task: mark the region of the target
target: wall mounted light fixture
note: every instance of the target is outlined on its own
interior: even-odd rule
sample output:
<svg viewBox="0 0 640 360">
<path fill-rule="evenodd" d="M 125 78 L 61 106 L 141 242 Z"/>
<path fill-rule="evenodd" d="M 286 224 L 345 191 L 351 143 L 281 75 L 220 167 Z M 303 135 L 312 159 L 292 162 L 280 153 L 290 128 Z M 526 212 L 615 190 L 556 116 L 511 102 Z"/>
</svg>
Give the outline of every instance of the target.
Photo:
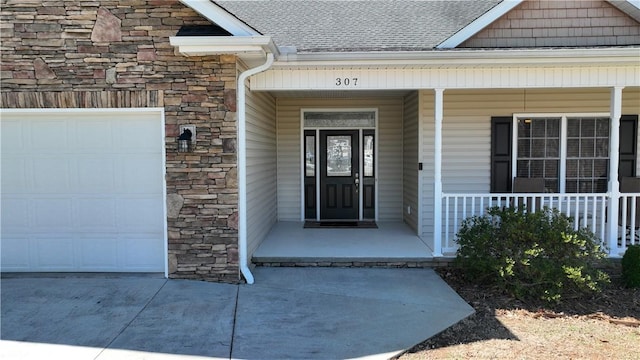
<svg viewBox="0 0 640 360">
<path fill-rule="evenodd" d="M 180 125 L 179 130 L 180 130 L 180 134 L 178 138 L 178 152 L 188 152 L 192 151 L 193 144 L 196 138 L 196 129 L 195 125 L 189 125 Z"/>
</svg>

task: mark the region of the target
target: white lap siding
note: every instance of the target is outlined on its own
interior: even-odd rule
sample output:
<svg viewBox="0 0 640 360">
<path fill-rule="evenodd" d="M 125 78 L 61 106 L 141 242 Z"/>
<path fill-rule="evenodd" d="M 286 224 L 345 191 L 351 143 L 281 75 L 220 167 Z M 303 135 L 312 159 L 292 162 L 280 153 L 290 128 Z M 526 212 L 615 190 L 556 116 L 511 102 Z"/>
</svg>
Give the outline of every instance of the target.
<svg viewBox="0 0 640 360">
<path fill-rule="evenodd" d="M 266 92 L 252 92 L 247 89 L 246 101 L 247 187 L 247 242 L 249 258 L 267 235 L 273 225 L 277 220 L 276 191 L 276 151 L 277 147 L 276 140 L 275 99 Z"/>
</svg>

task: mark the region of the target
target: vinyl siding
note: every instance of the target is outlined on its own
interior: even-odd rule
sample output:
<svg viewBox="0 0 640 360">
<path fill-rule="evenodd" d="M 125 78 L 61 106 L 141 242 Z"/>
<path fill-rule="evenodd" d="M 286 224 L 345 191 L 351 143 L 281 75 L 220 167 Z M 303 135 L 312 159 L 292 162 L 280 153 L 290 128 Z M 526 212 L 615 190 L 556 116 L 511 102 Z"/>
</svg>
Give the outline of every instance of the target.
<svg viewBox="0 0 640 360">
<path fill-rule="evenodd" d="M 301 156 L 300 152 L 301 110 L 305 108 L 378 108 L 378 168 L 379 220 L 383 221 L 392 220 L 400 221 L 402 217 L 402 111 L 403 103 L 402 98 L 392 97 L 344 99 L 297 98 L 277 98 L 278 154 L 277 172 L 278 178 L 277 186 L 278 194 L 277 199 L 279 220 L 300 220 L 302 215 L 301 204 Z"/>
<path fill-rule="evenodd" d="M 490 192 L 490 116 L 509 116 L 515 113 L 569 113 L 610 112 L 610 89 L 538 89 L 534 90 L 510 89 L 506 90 L 480 90 L 476 91 L 448 90 L 444 92 L 443 151 L 442 179 L 444 192 L 454 193 L 477 192 Z M 424 237 L 431 238 L 433 231 L 433 135 L 434 118 L 433 113 L 433 91 L 420 91 L 420 102 L 422 129 L 422 160 L 424 168 L 422 175 L 423 193 L 423 224 L 422 229 Z M 629 88 L 623 90 L 623 114 L 640 114 L 640 88 Z M 640 163 L 638 169 L 640 175 Z"/>
<path fill-rule="evenodd" d="M 403 219 L 414 231 L 418 232 L 419 220 L 419 204 L 418 167 L 419 145 L 419 127 L 418 114 L 419 116 L 418 92 L 414 92 L 404 98 L 403 121 L 403 202 Z M 408 208 L 412 211 L 409 213 Z"/>
<path fill-rule="evenodd" d="M 249 259 L 277 220 L 277 208 L 275 207 L 277 190 L 276 177 L 276 151 L 277 147 L 276 138 L 275 101 L 268 93 L 250 92 L 247 88 L 246 100 L 247 168 L 247 242 Z"/>
</svg>

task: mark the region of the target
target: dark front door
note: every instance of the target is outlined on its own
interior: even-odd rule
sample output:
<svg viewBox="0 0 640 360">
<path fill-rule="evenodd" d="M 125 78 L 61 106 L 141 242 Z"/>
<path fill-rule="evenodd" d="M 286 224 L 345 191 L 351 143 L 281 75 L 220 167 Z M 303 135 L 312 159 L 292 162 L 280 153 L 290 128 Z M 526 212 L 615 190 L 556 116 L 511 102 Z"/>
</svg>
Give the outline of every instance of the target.
<svg viewBox="0 0 640 360">
<path fill-rule="evenodd" d="M 359 176 L 358 172 L 359 166 L 359 132 L 355 130 L 326 130 L 320 132 L 320 220 L 359 220 L 359 198 L 358 194 L 359 182 Z"/>
</svg>

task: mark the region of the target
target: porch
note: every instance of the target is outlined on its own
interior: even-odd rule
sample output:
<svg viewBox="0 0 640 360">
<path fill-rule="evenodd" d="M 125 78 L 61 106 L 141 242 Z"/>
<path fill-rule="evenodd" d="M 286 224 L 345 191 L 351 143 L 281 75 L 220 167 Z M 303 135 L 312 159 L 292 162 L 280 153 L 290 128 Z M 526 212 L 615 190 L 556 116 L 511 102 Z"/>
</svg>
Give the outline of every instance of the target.
<svg viewBox="0 0 640 360">
<path fill-rule="evenodd" d="M 264 240 L 253 254 L 252 262 L 258 264 L 302 264 L 326 266 L 336 265 L 353 266 L 363 265 L 370 266 L 398 266 L 419 267 L 427 265 L 440 265 L 448 260 L 433 258 L 431 248 L 407 225 L 401 222 L 379 222 L 377 228 L 304 228 L 304 223 L 295 221 L 278 221 L 272 228 Z"/>
</svg>

